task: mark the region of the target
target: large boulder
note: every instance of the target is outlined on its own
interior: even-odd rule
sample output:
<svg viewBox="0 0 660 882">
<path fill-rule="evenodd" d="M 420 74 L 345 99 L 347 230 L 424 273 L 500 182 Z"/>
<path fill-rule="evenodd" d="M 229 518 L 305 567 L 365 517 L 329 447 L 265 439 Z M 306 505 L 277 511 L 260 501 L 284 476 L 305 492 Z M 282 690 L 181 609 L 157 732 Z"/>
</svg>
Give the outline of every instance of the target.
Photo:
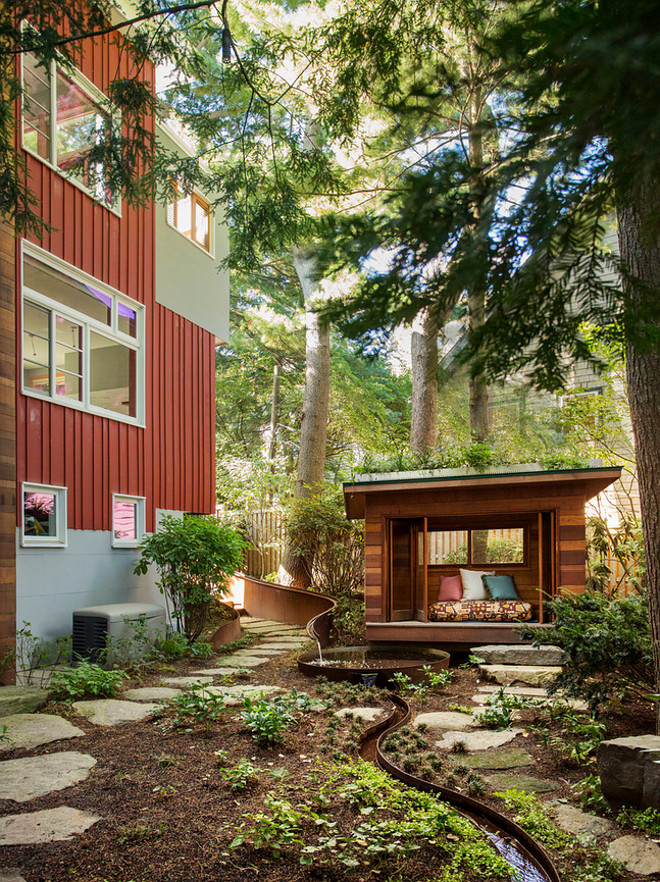
<svg viewBox="0 0 660 882">
<path fill-rule="evenodd" d="M 616 805 L 625 804 L 640 806 L 658 804 L 660 797 L 657 791 L 659 778 L 656 763 L 660 761 L 660 736 L 646 735 L 617 738 L 604 741 L 599 745 L 597 756 L 597 765 L 600 778 L 602 791 L 608 800 Z M 648 773 L 648 783 L 645 790 L 645 780 Z"/>
<path fill-rule="evenodd" d="M 553 645 L 544 645 L 537 647 L 521 644 L 503 645 L 489 645 L 473 647 L 470 651 L 473 655 L 483 659 L 485 663 L 499 665 L 561 666 L 565 660 L 565 653 L 560 647 Z"/>
<path fill-rule="evenodd" d="M 47 690 L 37 686 L 6 686 L 0 687 L 0 717 L 18 714 L 31 714 L 40 709 L 46 703 L 49 694 Z"/>
</svg>

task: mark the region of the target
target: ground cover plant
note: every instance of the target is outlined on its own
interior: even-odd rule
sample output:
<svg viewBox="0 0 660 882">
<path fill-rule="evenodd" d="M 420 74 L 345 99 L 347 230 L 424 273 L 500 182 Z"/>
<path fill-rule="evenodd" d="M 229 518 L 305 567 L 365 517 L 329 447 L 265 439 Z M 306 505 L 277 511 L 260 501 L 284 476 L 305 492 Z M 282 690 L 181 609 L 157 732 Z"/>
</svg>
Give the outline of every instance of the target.
<svg viewBox="0 0 660 882">
<path fill-rule="evenodd" d="M 456 827 L 453 810 L 426 795 L 407 792 L 359 759 L 361 737 L 368 725 L 354 714 L 335 716 L 338 709 L 353 711 L 362 706 L 392 709 L 385 689 L 303 678 L 290 655 L 272 658 L 255 673 L 233 675 L 232 684 L 277 684 L 284 692 L 235 703 L 205 700 L 203 685 L 183 691 L 178 701 L 164 705 L 160 716 L 150 722 L 102 728 L 79 716 L 68 702 L 53 703 L 44 710 L 66 715 L 85 732 L 74 747 L 98 760 L 88 780 L 67 791 L 66 805 L 96 814 L 102 820 L 72 841 L 9 849 L 0 854 L 0 866 L 23 866 L 28 882 L 43 878 L 53 882 L 189 882 L 192 872 L 199 882 L 245 882 L 245 877 L 267 882 L 313 882 L 320 879 L 366 882 L 409 879 L 413 882 L 478 882 L 501 878 L 497 855 L 468 828 Z M 535 805 L 495 796 L 506 789 L 493 783 L 490 771 L 472 767 L 474 753 L 438 749 L 434 729 L 409 725 L 386 737 L 388 759 L 417 776 L 465 792 L 512 817 L 520 816 L 542 829 Z M 518 709 L 523 718 L 514 723 L 525 732 L 511 742 L 529 752 L 533 766 L 519 771 L 548 779 L 557 787 L 547 798 L 567 800 L 578 807 L 590 789 L 589 810 L 599 810 L 591 762 L 569 763 L 564 756 L 551 754 L 533 725 L 543 723 L 546 731 L 559 737 L 567 717 L 534 707 Z M 406 695 L 416 713 L 465 706 L 478 686 L 475 667 L 453 668 L 440 685 Z M 572 844 L 569 849 L 550 848 L 567 881 L 608 882 L 618 877 L 603 857 Z M 653 705 L 649 702 L 612 709 L 606 718 L 608 736 L 652 730 Z M 127 686 L 159 684 L 165 674 L 187 676 L 200 662 L 185 657 L 163 660 L 122 682 Z M 250 708 L 274 708 L 288 719 L 279 741 L 252 732 L 243 716 Z M 14 803 L 0 802 L 0 816 L 63 805 L 61 793 L 52 793 L 17 809 Z M 2 755 L 8 759 L 72 749 L 65 741 L 32 751 L 11 749 Z M 639 834 L 654 818 L 630 816 L 621 830 Z"/>
</svg>

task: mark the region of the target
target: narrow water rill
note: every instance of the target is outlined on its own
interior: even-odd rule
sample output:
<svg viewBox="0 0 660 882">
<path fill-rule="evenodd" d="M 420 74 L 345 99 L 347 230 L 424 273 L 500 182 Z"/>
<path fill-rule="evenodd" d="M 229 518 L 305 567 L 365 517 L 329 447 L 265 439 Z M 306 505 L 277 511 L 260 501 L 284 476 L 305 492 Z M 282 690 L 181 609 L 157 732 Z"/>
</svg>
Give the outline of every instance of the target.
<svg viewBox="0 0 660 882">
<path fill-rule="evenodd" d="M 389 694 L 394 706 L 393 712 L 387 719 L 372 726 L 364 733 L 359 752 L 362 759 L 375 763 L 393 777 L 411 787 L 434 794 L 456 809 L 489 837 L 493 846 L 512 867 L 511 878 L 517 882 L 562 882 L 559 874 L 545 849 L 524 830 L 508 818 L 486 805 L 465 794 L 419 778 L 404 771 L 390 761 L 383 753 L 382 746 L 386 736 L 408 723 L 411 716 L 410 708 L 406 701 L 394 693 Z"/>
</svg>

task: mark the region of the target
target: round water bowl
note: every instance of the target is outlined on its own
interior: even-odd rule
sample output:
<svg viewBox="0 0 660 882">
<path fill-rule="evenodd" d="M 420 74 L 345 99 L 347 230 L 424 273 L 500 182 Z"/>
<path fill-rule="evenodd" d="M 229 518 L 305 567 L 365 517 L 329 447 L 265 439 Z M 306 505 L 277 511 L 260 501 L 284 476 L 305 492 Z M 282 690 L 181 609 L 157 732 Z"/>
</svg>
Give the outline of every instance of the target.
<svg viewBox="0 0 660 882">
<path fill-rule="evenodd" d="M 332 681 L 348 680 L 354 682 L 385 687 L 393 674 L 400 672 L 406 674 L 415 682 L 420 682 L 425 676 L 423 667 L 428 666 L 435 672 L 449 667 L 450 654 L 441 650 L 426 648 L 413 649 L 393 647 L 373 648 L 366 646 L 351 646 L 324 649 L 322 661 L 316 653 L 309 653 L 300 657 L 298 661 L 299 670 L 307 676 L 323 676 Z"/>
</svg>

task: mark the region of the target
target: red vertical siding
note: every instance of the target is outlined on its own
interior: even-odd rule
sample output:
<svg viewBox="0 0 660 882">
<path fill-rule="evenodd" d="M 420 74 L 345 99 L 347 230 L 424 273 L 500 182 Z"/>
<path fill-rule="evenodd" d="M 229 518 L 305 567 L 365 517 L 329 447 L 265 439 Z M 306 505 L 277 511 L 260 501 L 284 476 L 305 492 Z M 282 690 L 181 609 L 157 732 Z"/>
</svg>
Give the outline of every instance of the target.
<svg viewBox="0 0 660 882">
<path fill-rule="evenodd" d="M 145 305 L 145 428 L 139 427 L 17 394 L 17 480 L 68 487 L 68 526 L 72 529 L 111 529 L 111 496 L 114 492 L 147 497 L 147 529 L 153 529 L 155 508 L 209 512 L 214 510 L 214 393 L 214 341 L 212 335 L 156 303 L 154 291 L 155 277 L 154 207 L 138 209 L 123 205 L 121 218 L 112 213 L 35 158 L 26 157 L 32 188 L 44 218 L 53 228 L 34 243 Z M 112 76 L 129 74 L 129 57 L 108 40 L 88 41 L 81 58 L 81 71 L 104 91 Z M 20 304 L 20 281 L 17 277 L 17 300 Z M 20 259 L 20 246 L 16 245 L 16 261 Z M 17 389 L 21 385 L 19 367 Z"/>
</svg>

